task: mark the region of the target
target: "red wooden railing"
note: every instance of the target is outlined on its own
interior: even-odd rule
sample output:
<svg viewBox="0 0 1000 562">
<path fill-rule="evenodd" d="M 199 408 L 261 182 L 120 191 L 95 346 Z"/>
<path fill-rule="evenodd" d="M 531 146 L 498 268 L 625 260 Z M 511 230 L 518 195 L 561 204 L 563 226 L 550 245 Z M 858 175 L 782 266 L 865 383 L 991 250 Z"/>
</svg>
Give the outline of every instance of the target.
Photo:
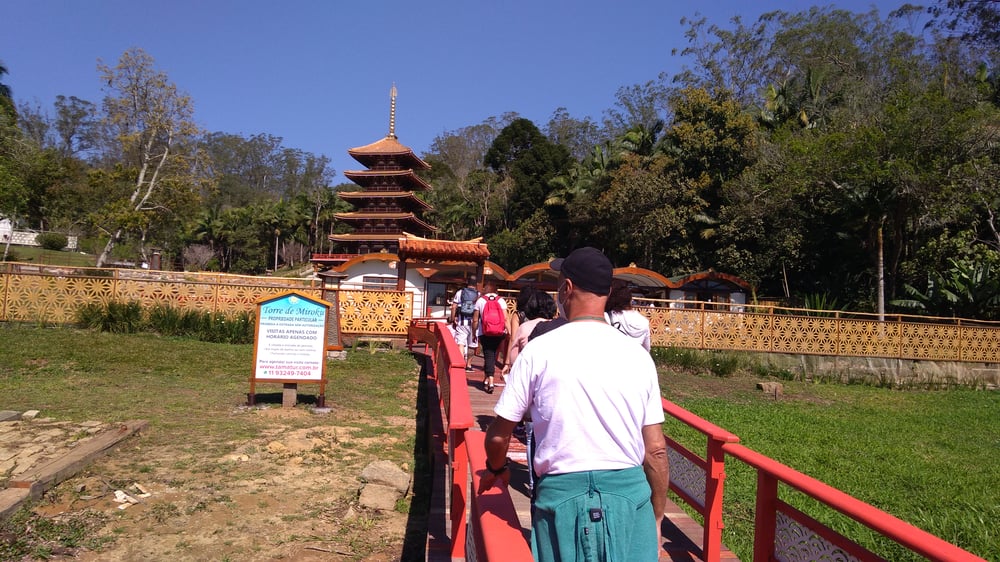
<svg viewBox="0 0 1000 562">
<path fill-rule="evenodd" d="M 666 435 L 669 456 L 680 455 L 704 473 L 704 488 L 699 490 L 691 490 L 682 482 L 687 482 L 687 478 L 679 478 L 677 461 L 672 462 L 670 484 L 670 490 L 703 517 L 704 529 L 702 544 L 703 561 L 716 562 L 721 558 L 723 522 L 722 518 L 723 496 L 723 486 L 725 478 L 723 445 L 727 443 L 735 443 L 740 440 L 737 436 L 701 418 L 665 399 L 661 399 L 665 414 L 672 417 L 705 435 L 707 439 L 706 456 L 701 458 Z"/>
<path fill-rule="evenodd" d="M 667 436 L 668 454 L 671 458 L 670 490 L 703 517 L 702 561 L 719 562 L 721 556 L 723 520 L 723 486 L 725 479 L 725 454 L 756 468 L 758 474 L 754 545 L 754 561 L 811 560 L 817 549 L 835 559 L 850 557 L 863 561 L 883 560 L 844 536 L 779 499 L 778 484 L 785 484 L 840 512 L 909 550 L 933 561 L 950 562 L 987 562 L 981 558 L 832 487 L 751 450 L 740 444 L 737 436 L 664 399 L 661 403 L 666 414 L 706 436 L 706 453 L 703 458 Z M 478 489 L 479 476 L 485 468 L 484 433 L 472 431 L 473 419 L 464 370 L 464 359 L 444 322 L 418 318 L 410 323 L 408 345 L 423 343 L 431 361 L 444 413 L 449 467 L 452 559 L 520 562 L 532 559 L 507 487 L 495 487 L 479 496 L 469 491 Z M 812 550 L 785 540 L 778 540 L 779 518 L 785 527 L 794 526 Z"/>
<path fill-rule="evenodd" d="M 432 371 L 437 382 L 445 424 L 446 446 L 449 465 L 446 473 L 450 495 L 451 558 L 486 562 L 493 561 L 528 562 L 532 560 L 530 549 L 521 532 L 521 525 L 515 511 L 508 487 L 498 485 L 480 496 L 469 492 L 478 488 L 479 476 L 485 469 L 484 433 L 471 430 L 474 420 L 466 383 L 465 360 L 444 322 L 430 319 L 417 319 L 412 321 L 408 334 L 408 344 L 412 350 L 415 344 L 422 343 L 432 362 Z"/>
<path fill-rule="evenodd" d="M 801 542 L 776 540 L 779 515 L 792 526 L 804 531 L 801 536 L 812 537 L 812 546 L 825 543 L 827 551 L 838 550 L 863 561 L 879 561 L 883 558 L 867 550 L 840 534 L 784 502 L 778 498 L 778 483 L 788 485 L 855 520 L 904 547 L 932 561 L 949 562 L 986 562 L 983 559 L 830 486 L 736 443 L 722 445 L 725 452 L 758 470 L 754 544 L 754 560 L 790 559 L 787 550 L 801 550 Z"/>
</svg>

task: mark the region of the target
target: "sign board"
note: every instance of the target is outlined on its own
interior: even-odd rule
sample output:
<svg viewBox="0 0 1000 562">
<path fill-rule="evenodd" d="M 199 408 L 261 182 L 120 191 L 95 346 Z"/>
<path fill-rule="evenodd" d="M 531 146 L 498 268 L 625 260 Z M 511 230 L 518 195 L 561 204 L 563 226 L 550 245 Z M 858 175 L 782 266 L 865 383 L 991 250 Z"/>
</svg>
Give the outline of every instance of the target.
<svg viewBox="0 0 1000 562">
<path fill-rule="evenodd" d="M 318 405 L 323 406 L 326 377 L 325 370 L 330 303 L 296 291 L 291 291 L 269 297 L 257 303 L 254 349 L 254 364 L 250 382 L 249 404 L 254 403 L 255 382 L 300 383 L 320 383 L 320 394 Z"/>
</svg>

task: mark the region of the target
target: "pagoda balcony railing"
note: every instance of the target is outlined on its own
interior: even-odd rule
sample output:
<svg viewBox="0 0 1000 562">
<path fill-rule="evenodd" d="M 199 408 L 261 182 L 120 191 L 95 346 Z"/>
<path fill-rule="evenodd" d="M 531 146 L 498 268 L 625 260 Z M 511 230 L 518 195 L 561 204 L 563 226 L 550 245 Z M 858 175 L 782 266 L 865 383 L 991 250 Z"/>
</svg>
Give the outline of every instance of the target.
<svg viewBox="0 0 1000 562">
<path fill-rule="evenodd" d="M 359 253 L 313 253 L 311 257 L 311 261 L 338 262 L 345 262 L 360 255 Z"/>
</svg>

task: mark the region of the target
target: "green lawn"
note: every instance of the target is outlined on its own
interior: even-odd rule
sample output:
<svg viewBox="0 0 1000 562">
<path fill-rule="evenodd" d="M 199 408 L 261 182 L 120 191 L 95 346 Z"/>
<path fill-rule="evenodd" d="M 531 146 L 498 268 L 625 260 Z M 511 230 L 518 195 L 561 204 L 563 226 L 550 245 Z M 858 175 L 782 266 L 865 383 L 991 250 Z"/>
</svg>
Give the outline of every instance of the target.
<svg viewBox="0 0 1000 562">
<path fill-rule="evenodd" d="M 8 261 L 34 263 L 48 265 L 62 265 L 80 267 L 95 267 L 97 256 L 92 254 L 84 254 L 77 251 L 64 250 L 60 251 L 48 250 L 39 247 L 11 245 Z M 4 251 L 0 247 L 0 257 Z"/>
<path fill-rule="evenodd" d="M 945 391 L 897 390 L 870 387 L 783 381 L 785 396 L 776 401 L 752 390 L 755 379 L 744 375 L 725 379 L 708 375 L 663 373 L 664 394 L 683 407 L 739 436 L 743 445 L 828 484 L 986 559 L 1000 561 L 1000 459 L 1000 392 L 958 389 Z M 724 502 L 725 543 L 744 560 L 751 559 L 756 471 L 739 461 L 727 456 Z M 784 485 L 779 492 L 783 499 L 884 556 L 887 560 L 922 560 L 875 536 L 867 530 Z M 667 424 L 667 433 L 704 455 L 704 441 L 675 422 Z"/>
</svg>

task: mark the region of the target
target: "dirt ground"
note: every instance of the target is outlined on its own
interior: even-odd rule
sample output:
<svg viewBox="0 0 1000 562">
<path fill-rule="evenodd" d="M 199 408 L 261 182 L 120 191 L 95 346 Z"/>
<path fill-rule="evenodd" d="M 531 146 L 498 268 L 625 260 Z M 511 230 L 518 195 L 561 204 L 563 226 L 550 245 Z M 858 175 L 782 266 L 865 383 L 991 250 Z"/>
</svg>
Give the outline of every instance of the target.
<svg viewBox="0 0 1000 562">
<path fill-rule="evenodd" d="M 76 520 L 90 529 L 79 543 L 93 547 L 36 549 L 54 560 L 109 561 L 261 561 L 266 560 L 382 562 L 422 558 L 422 537 L 419 533 L 421 522 L 411 522 L 406 513 L 410 500 L 398 502 L 395 511 L 367 509 L 357 503 L 361 472 L 371 456 L 358 452 L 373 444 L 355 435 L 358 426 L 328 425 L 307 409 L 278 407 L 236 410 L 232 416 L 254 416 L 254 426 L 263 428 L 257 436 L 243 442 L 222 444 L 213 458 L 194 459 L 181 440 L 178 446 L 148 446 L 150 436 L 133 437 L 74 477 L 51 489 L 34 508 L 35 512 L 58 521 Z M 414 419 L 390 420 L 398 425 L 401 440 L 414 432 Z M 137 504 L 115 502 L 118 489 L 135 499 Z M 408 526 L 416 528 L 413 538 L 404 546 Z M 413 466 L 399 466 L 409 474 Z M 412 542 L 421 548 L 417 554 Z"/>
</svg>

